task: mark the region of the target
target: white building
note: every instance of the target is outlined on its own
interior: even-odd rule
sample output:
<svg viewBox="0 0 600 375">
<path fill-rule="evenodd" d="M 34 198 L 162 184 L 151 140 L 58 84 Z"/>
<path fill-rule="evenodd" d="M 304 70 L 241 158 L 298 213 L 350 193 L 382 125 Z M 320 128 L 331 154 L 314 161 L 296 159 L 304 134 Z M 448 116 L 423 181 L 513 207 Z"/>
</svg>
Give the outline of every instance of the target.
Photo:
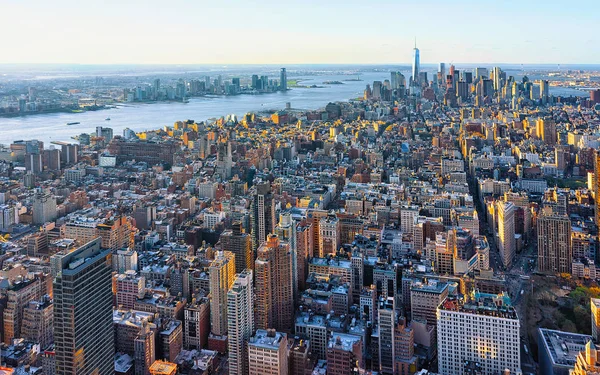
<svg viewBox="0 0 600 375">
<path fill-rule="evenodd" d="M 497 295 L 480 293 L 476 293 L 463 299 L 457 299 L 449 296 L 437 309 L 437 324 L 439 371 L 439 375 L 452 375 L 464 373 L 465 361 L 477 362 L 481 367 L 481 375 L 493 375 L 502 374 L 506 369 L 510 370 L 510 374 L 520 374 L 520 345 L 519 332 L 520 324 L 516 313 L 510 302 L 510 298 L 504 294 Z"/>
<path fill-rule="evenodd" d="M 244 270 L 242 273 L 238 274 L 232 286 L 227 295 L 228 335 L 229 367 L 229 375 L 243 375 L 248 373 L 247 349 L 247 344 L 254 330 L 253 305 L 253 293 L 252 270 Z"/>
</svg>

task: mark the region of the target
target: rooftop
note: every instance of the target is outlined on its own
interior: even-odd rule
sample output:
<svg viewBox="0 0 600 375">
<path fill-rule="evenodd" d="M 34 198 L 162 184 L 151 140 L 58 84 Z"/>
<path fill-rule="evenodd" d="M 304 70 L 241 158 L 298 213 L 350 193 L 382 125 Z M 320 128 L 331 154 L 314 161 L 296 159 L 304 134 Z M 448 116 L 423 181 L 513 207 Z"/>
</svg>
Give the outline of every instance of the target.
<svg viewBox="0 0 600 375">
<path fill-rule="evenodd" d="M 510 297 L 506 293 L 496 294 L 481 293 L 476 291 L 471 296 L 448 297 L 439 307 L 440 310 L 454 311 L 480 315 L 494 316 L 499 318 L 512 319 L 517 319 L 517 315 L 515 310 L 511 303 Z"/>
<path fill-rule="evenodd" d="M 563 366 L 570 369 L 574 366 L 577 356 L 581 351 L 585 351 L 585 347 L 588 342 L 592 340 L 592 336 L 541 328 L 538 329 L 545 349 L 552 361 L 554 366 Z"/>
<path fill-rule="evenodd" d="M 334 332 L 331 337 L 328 344 L 328 348 L 337 349 L 342 349 L 340 350 L 351 352 L 354 345 L 361 341 L 361 337 L 347 334 L 339 333 Z"/>
<path fill-rule="evenodd" d="M 282 340 L 286 340 L 286 334 L 272 330 L 262 330 L 260 329 L 256 331 L 255 335 L 250 338 L 249 346 L 260 347 L 265 349 L 274 350 L 278 350 Z"/>
</svg>

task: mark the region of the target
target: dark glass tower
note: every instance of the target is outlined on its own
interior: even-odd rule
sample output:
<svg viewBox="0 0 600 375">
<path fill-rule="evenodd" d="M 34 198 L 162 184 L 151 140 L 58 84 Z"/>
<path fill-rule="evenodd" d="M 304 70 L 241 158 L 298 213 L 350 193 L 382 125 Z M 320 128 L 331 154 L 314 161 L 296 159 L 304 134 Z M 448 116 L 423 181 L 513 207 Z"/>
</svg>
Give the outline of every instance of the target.
<svg viewBox="0 0 600 375">
<path fill-rule="evenodd" d="M 54 335 L 56 359 L 56 374 L 63 375 L 114 375 L 114 350 L 110 250 L 100 249 L 101 239 L 96 238 L 71 253 L 59 253 L 51 257 L 52 270 L 55 277 L 53 285 L 54 295 Z"/>
</svg>

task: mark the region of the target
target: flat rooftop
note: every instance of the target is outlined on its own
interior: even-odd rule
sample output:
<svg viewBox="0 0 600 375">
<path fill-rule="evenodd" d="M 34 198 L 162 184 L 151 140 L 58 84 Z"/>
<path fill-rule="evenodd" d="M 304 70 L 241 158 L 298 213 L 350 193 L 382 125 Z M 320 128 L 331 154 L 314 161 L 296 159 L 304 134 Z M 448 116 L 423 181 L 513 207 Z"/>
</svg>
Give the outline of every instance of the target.
<svg viewBox="0 0 600 375">
<path fill-rule="evenodd" d="M 353 351 L 353 346 L 360 341 L 361 341 L 361 337 L 359 336 L 352 335 L 340 333 L 333 333 L 330 339 L 328 344 L 328 348 L 339 349 L 349 352 Z"/>
<path fill-rule="evenodd" d="M 575 365 L 577 356 L 582 351 L 584 351 L 587 343 L 592 340 L 592 336 L 541 328 L 538 329 L 545 349 L 551 359 L 554 366 L 563 366 L 567 368 L 571 368 Z"/>
<path fill-rule="evenodd" d="M 280 332 L 263 330 L 257 330 L 254 336 L 251 337 L 249 343 L 250 346 L 259 347 L 266 349 L 273 350 L 278 350 L 282 340 L 286 340 L 286 335 Z"/>
</svg>

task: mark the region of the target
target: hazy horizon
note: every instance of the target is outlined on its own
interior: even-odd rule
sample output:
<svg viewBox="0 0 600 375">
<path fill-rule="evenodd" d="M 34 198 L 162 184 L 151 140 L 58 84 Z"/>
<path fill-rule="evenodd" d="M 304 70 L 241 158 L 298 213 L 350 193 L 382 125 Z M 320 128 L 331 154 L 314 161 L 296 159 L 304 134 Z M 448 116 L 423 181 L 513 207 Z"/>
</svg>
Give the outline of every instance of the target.
<svg viewBox="0 0 600 375">
<path fill-rule="evenodd" d="M 15 36 L 4 40 L 0 63 L 19 64 L 24 63 L 116 65 L 209 64 L 227 65 L 238 64 L 383 64 L 392 64 L 396 61 L 410 62 L 416 37 L 423 63 L 466 61 L 481 64 L 547 64 L 600 64 L 600 50 L 589 47 L 600 44 L 600 34 L 593 32 L 597 27 L 598 2 L 586 0 L 569 7 L 558 1 L 529 0 L 525 2 L 506 1 L 501 4 L 486 0 L 460 0 L 450 3 L 434 0 L 407 3 L 390 0 L 377 0 L 367 3 L 355 0 L 332 0 L 325 2 L 313 0 L 290 0 L 284 3 L 274 0 L 263 0 L 250 3 L 238 0 L 223 0 L 218 2 L 174 0 L 167 3 L 155 0 L 105 1 L 101 3 L 81 3 L 75 0 L 29 1 L 4 0 L 0 17 L 0 33 Z"/>
</svg>

